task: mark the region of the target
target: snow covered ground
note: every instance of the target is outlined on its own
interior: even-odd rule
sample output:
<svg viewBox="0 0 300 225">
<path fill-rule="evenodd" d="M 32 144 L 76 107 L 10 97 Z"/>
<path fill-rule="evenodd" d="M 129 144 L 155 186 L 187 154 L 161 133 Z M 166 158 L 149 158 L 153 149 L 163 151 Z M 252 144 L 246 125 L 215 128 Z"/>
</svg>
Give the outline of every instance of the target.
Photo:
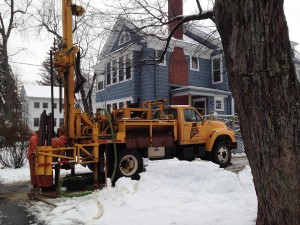
<svg viewBox="0 0 300 225">
<path fill-rule="evenodd" d="M 210 162 L 198 160 L 190 162 L 174 160 L 149 161 L 145 172 L 141 173 L 141 178 L 138 182 L 127 178 L 120 178 L 113 189 L 110 185 L 102 190 L 98 190 L 87 196 L 76 198 L 67 198 L 63 197 L 49 200 L 58 206 L 53 207 L 42 202 L 34 202 L 27 210 L 35 215 L 42 224 L 57 225 L 85 224 L 110 225 L 122 225 L 126 224 L 135 225 L 230 225 L 255 225 L 257 210 L 257 199 L 252 179 L 251 171 L 249 166 L 237 174 L 225 170 Z M 0 183 L 7 183 L 25 180 L 29 180 L 29 169 L 27 165 L 20 169 L 0 169 Z"/>
</svg>

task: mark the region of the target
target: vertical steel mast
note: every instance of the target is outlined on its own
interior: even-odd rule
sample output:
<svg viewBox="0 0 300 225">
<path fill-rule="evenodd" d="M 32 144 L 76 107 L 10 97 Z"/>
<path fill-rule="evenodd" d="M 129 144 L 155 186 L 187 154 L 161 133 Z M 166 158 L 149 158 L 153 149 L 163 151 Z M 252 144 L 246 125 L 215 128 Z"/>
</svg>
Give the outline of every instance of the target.
<svg viewBox="0 0 300 225">
<path fill-rule="evenodd" d="M 62 21 L 63 35 L 62 39 L 61 48 L 55 54 L 54 66 L 58 69 L 58 76 L 63 77 L 64 83 L 64 115 L 65 125 L 67 128 L 67 134 L 70 139 L 73 139 L 75 136 L 75 119 L 77 111 L 74 107 L 74 100 L 75 96 L 74 85 L 74 72 L 75 54 L 79 51 L 77 46 L 73 44 L 73 31 L 72 16 L 80 16 L 84 13 L 84 9 L 81 6 L 73 5 L 71 0 L 62 0 Z"/>
</svg>

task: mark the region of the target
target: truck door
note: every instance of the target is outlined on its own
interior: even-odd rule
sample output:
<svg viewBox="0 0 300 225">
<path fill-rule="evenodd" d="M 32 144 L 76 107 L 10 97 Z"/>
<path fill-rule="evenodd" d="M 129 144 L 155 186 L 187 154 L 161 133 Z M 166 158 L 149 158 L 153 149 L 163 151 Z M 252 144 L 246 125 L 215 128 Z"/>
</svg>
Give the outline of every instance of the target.
<svg viewBox="0 0 300 225">
<path fill-rule="evenodd" d="M 191 108 L 186 108 L 188 109 L 183 109 L 181 119 L 183 120 L 181 124 L 182 125 L 181 130 L 182 133 L 181 138 L 180 144 L 194 144 L 205 143 L 207 136 L 207 131 L 206 126 L 203 126 L 203 120 L 195 109 Z"/>
</svg>

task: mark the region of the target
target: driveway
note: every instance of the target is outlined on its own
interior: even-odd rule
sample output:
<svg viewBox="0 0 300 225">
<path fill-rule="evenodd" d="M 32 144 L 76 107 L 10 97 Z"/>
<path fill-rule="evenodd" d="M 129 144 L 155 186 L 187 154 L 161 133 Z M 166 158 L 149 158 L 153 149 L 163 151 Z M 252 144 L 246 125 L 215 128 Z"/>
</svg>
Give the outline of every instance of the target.
<svg viewBox="0 0 300 225">
<path fill-rule="evenodd" d="M 6 184 L 0 184 L 0 224 L 7 225 L 19 225 L 36 224 L 34 216 L 30 215 L 26 210 L 26 204 L 29 204 L 29 201 L 27 195 L 31 188 L 29 182 L 18 182 L 20 183 Z"/>
<path fill-rule="evenodd" d="M 249 162 L 246 156 L 245 155 L 241 156 L 237 156 L 233 155 L 232 160 L 232 164 L 229 166 L 225 168 L 227 170 L 232 172 L 237 173 L 245 168 L 246 165 L 249 165 Z"/>
</svg>

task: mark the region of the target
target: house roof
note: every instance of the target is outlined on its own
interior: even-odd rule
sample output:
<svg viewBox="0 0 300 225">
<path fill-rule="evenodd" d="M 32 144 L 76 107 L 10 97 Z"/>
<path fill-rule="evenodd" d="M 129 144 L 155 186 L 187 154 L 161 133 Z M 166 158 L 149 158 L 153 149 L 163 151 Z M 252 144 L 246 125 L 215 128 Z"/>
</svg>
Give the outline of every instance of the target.
<svg viewBox="0 0 300 225">
<path fill-rule="evenodd" d="M 51 86 L 47 86 L 33 85 L 23 85 L 23 88 L 27 97 L 42 98 L 51 98 Z M 54 87 L 53 91 L 54 95 L 54 98 L 58 99 L 59 97 L 59 87 Z M 64 92 L 62 88 L 62 97 L 63 99 Z"/>
<path fill-rule="evenodd" d="M 133 23 L 132 23 L 125 18 L 121 16 L 119 16 L 116 21 L 108 38 L 101 52 L 100 57 L 101 58 L 105 57 L 108 54 L 110 54 L 113 47 L 113 43 L 117 40 L 119 33 L 122 29 L 123 26 L 127 26 L 130 30 L 137 30 Z"/>
<path fill-rule="evenodd" d="M 157 48 L 162 49 L 166 42 L 160 38 L 162 38 L 167 38 L 167 34 L 163 37 L 161 33 L 154 36 L 150 34 L 148 35 L 145 33 L 140 33 L 139 30 L 132 22 L 121 16 L 119 16 L 113 27 L 111 32 L 101 52 L 98 63 L 112 53 L 112 49 L 121 31 L 124 26 L 128 27 L 131 30 L 135 30 L 138 35 L 143 36 L 147 42 L 149 48 L 154 46 Z M 212 50 L 220 48 L 220 40 L 213 35 L 212 36 L 212 31 L 204 28 L 191 28 L 185 25 L 184 28 L 183 40 L 179 40 L 172 37 L 172 39 L 169 47 L 175 45 L 181 47 L 185 46 L 186 49 L 188 45 L 192 45 L 195 52 L 195 45 L 203 46 L 203 51 L 208 52 L 210 48 Z M 123 47 L 125 48 L 129 46 Z"/>
</svg>

